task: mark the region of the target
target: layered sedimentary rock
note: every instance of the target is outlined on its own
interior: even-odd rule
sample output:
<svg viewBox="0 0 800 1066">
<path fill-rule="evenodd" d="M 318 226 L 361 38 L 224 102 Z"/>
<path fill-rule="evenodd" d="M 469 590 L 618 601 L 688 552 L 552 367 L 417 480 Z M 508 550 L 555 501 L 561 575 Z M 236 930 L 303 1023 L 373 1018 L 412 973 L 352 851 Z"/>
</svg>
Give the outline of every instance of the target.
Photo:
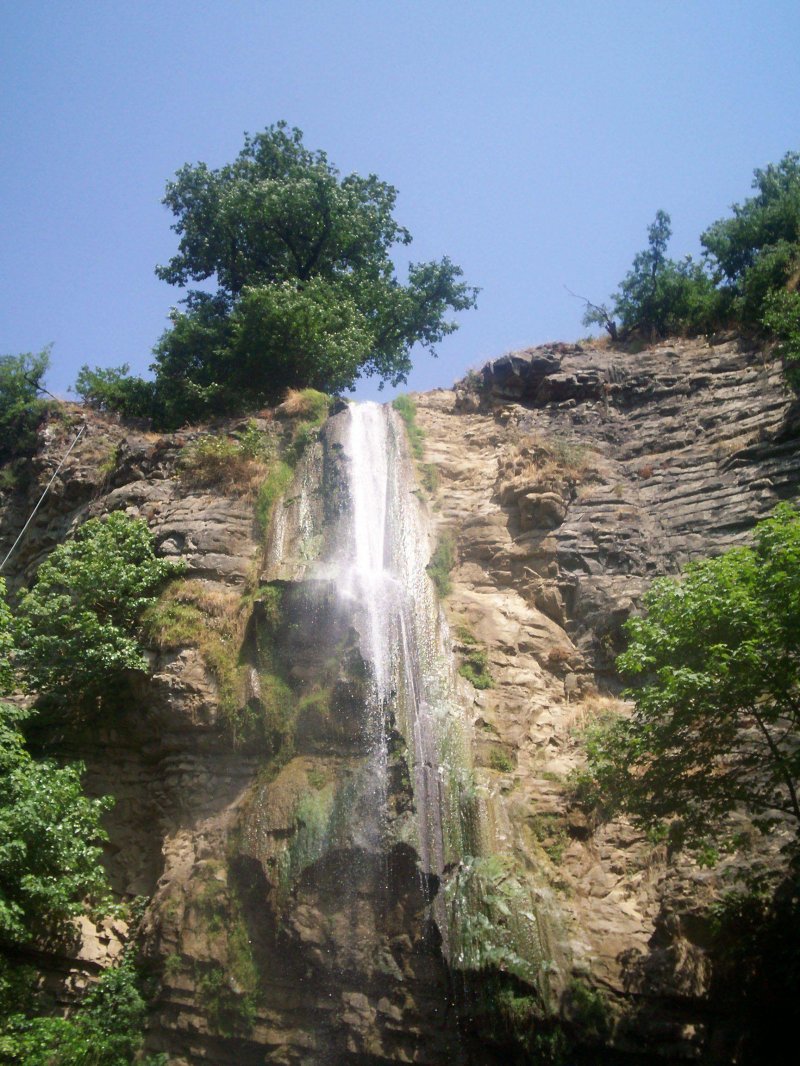
<svg viewBox="0 0 800 1066">
<path fill-rule="evenodd" d="M 779 365 L 734 337 L 718 343 L 676 341 L 633 354 L 581 345 L 557 345 L 504 356 L 455 388 L 418 396 L 419 420 L 426 434 L 426 458 L 439 469 L 438 520 L 456 535 L 458 560 L 447 611 L 466 622 L 486 646 L 495 688 L 474 695 L 477 755 L 500 798 L 505 843 L 530 866 L 546 866 L 557 891 L 574 973 L 605 991 L 621 1017 L 614 1039 L 619 1049 L 669 1058 L 733 1057 L 741 1026 L 709 998 L 714 977 L 708 905 L 730 882 L 648 842 L 624 823 L 610 822 L 594 829 L 569 801 L 568 776 L 582 758 L 580 731 L 613 704 L 613 659 L 623 645 L 620 629 L 654 576 L 677 573 L 687 563 L 745 541 L 755 522 L 782 500 L 798 498 L 800 409 L 785 387 Z"/>
<path fill-rule="evenodd" d="M 800 488 L 797 442 L 800 418 L 775 364 L 733 337 L 720 343 L 678 342 L 628 354 L 600 347 L 556 345 L 503 357 L 456 388 L 417 396 L 419 423 L 425 432 L 424 483 L 416 486 L 396 418 L 389 523 L 402 520 L 388 558 L 408 541 L 418 555 L 410 594 L 429 619 L 409 661 L 377 683 L 367 595 L 342 596 L 342 546 L 352 534 L 352 469 L 344 411 L 307 448 L 273 514 L 267 541 L 256 527 L 253 498 L 234 486 L 192 487 L 180 475 L 180 454 L 193 434 L 161 436 L 125 428 L 75 408 L 46 427 L 30 485 L 5 495 L 1 516 L 4 555 L 79 423 L 88 426 L 13 559 L 12 586 L 30 581 L 40 560 L 84 519 L 117 509 L 147 518 L 161 553 L 185 559 L 196 599 L 236 618 L 240 715 L 231 726 L 230 700 L 198 641 L 151 648 L 151 674 L 135 681 L 134 699 L 114 714 L 40 738 L 49 750 L 86 760 L 89 791 L 116 795 L 106 864 L 119 894 L 149 898 L 138 947 L 159 980 L 147 1043 L 175 1063 L 340 1063 L 502 1061 L 509 1033 L 481 1015 L 473 968 L 506 980 L 544 1034 L 555 1015 L 579 1034 L 581 987 L 605 996 L 611 1020 L 589 1036 L 634 1061 L 733 1060 L 738 1029 L 714 998 L 707 907 L 720 891 L 720 876 L 667 853 L 620 821 L 594 826 L 572 803 L 566 778 L 581 759 L 580 730 L 618 694 L 612 659 L 621 647 L 620 628 L 652 578 L 746 539 L 756 520 Z M 434 642 L 444 640 L 454 651 L 447 684 L 466 717 L 447 743 L 470 748 L 453 760 L 406 708 Z M 82 949 L 52 960 L 50 979 L 64 999 L 117 955 L 126 928 L 120 923 L 97 931 L 86 925 Z M 455 538 L 456 564 L 440 621 L 421 570 L 439 535 Z M 292 422 L 269 417 L 254 423 L 280 453 L 292 440 Z M 452 675 L 478 648 L 485 650 L 489 688 Z M 476 954 L 474 913 L 495 925 L 487 952 Z M 479 878 L 496 887 L 498 899 L 468 914 Z M 401 611 L 386 631 L 394 649 Z M 246 427 L 229 422 L 214 428 L 221 435 Z M 438 793 L 439 769 L 455 775 Z"/>
</svg>

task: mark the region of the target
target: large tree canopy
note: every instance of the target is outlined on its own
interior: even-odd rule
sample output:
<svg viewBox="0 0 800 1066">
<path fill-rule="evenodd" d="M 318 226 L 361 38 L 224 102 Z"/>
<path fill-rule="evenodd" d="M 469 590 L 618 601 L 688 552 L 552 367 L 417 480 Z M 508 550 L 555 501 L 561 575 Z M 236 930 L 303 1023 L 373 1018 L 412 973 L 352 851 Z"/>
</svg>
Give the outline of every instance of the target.
<svg viewBox="0 0 800 1066">
<path fill-rule="evenodd" d="M 410 351 L 416 343 L 434 353 L 437 342 L 456 328 L 447 313 L 474 306 L 476 291 L 461 281 L 462 271 L 448 259 L 409 266 L 406 282 L 399 280 L 391 256 L 393 248 L 410 244 L 411 234 L 393 219 L 397 190 L 375 176 L 341 175 L 322 152 L 305 148 L 301 132 L 281 122 L 246 140 L 235 162 L 213 170 L 203 163 L 183 166 L 168 185 L 164 202 L 173 211 L 180 240 L 177 254 L 156 273 L 173 285 L 215 279 L 217 292 L 190 290 L 156 348 L 156 406 L 163 406 L 166 423 L 278 398 L 286 388 L 311 386 L 328 392 L 351 388 L 359 375 L 374 375 L 395 384 L 404 381 L 411 368 Z"/>
</svg>

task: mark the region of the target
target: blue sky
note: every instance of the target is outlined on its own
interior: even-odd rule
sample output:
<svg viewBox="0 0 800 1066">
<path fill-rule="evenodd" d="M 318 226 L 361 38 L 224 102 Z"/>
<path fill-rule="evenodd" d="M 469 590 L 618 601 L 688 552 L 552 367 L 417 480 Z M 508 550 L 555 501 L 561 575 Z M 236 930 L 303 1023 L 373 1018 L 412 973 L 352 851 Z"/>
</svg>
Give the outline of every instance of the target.
<svg viewBox="0 0 800 1066">
<path fill-rule="evenodd" d="M 512 348 L 582 335 L 581 306 L 564 288 L 604 300 L 646 242 L 646 228 L 660 207 L 673 216 L 672 256 L 698 251 L 698 233 L 748 194 L 753 170 L 800 146 L 800 4 L 795 0 L 695 0 L 579 0 L 470 2 L 451 0 L 0 0 L 0 353 L 16 353 L 54 344 L 50 388 L 64 394 L 82 363 L 147 368 L 152 348 L 181 293 L 154 277 L 153 268 L 175 252 L 170 213 L 160 203 L 166 180 L 186 161 L 223 165 L 237 155 L 244 137 L 282 118 L 304 130 L 307 146 L 324 149 L 342 172 L 374 172 L 400 189 L 397 217 L 413 234 L 412 259 L 450 256 L 481 291 L 477 310 L 461 316 L 461 329 L 441 346 L 439 360 L 420 354 L 408 388 L 447 386 L 467 369 Z M 357 393 L 376 397 L 374 382 Z"/>
</svg>

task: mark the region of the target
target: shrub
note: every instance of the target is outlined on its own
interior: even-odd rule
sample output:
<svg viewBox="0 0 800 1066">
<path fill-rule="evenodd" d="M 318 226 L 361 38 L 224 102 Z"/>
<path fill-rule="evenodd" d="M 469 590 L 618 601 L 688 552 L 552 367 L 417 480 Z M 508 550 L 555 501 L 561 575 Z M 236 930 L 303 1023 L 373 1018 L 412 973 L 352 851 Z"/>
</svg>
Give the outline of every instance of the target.
<svg viewBox="0 0 800 1066">
<path fill-rule="evenodd" d="M 244 439 L 238 441 L 231 438 L 207 434 L 190 443 L 182 450 L 179 460 L 179 473 L 182 481 L 191 489 L 210 488 L 223 489 L 234 494 L 247 494 L 255 491 L 264 474 L 264 464 L 258 453 L 260 445 L 255 433 L 247 430 Z"/>
<path fill-rule="evenodd" d="M 491 750 L 489 757 L 489 765 L 491 769 L 501 773 L 507 773 L 512 771 L 514 767 L 514 763 L 507 753 L 496 748 Z"/>
<path fill-rule="evenodd" d="M 455 540 L 450 532 L 443 532 L 440 536 L 430 561 L 426 569 L 434 584 L 440 597 L 445 598 L 452 590 L 452 582 L 450 574 L 456 564 L 455 547 Z"/>
<path fill-rule="evenodd" d="M 148 667 L 136 635 L 141 613 L 154 602 L 161 585 L 182 570 L 182 564 L 155 557 L 153 539 L 145 521 L 115 511 L 104 520 L 94 518 L 83 525 L 72 540 L 57 547 L 39 568 L 34 586 L 21 598 L 16 624 L 19 648 L 18 659 L 30 685 L 43 693 L 76 704 L 86 699 L 112 693 L 126 671 L 145 671 Z"/>
<path fill-rule="evenodd" d="M 458 673 L 472 683 L 475 688 L 483 690 L 493 687 L 494 682 L 489 669 L 487 649 L 474 636 L 466 626 L 460 626 L 457 631 L 457 637 L 461 644 L 459 651 L 461 662 L 458 669 Z"/>
<path fill-rule="evenodd" d="M 117 367 L 103 368 L 99 367 L 91 368 L 84 363 L 79 372 L 75 384 L 75 391 L 86 405 L 98 410 L 118 413 L 124 416 L 150 418 L 154 412 L 154 382 L 130 376 L 128 363 Z"/>
<path fill-rule="evenodd" d="M 4 1062 L 23 1063 L 27 1066 L 128 1066 L 133 1062 L 146 1066 L 166 1066 L 166 1056 L 142 1056 L 147 1005 L 141 990 L 141 979 L 132 962 L 126 959 L 120 966 L 106 970 L 84 995 L 71 1017 L 51 1016 L 31 1016 L 31 1008 L 46 1006 L 37 993 L 33 981 L 5 980 L 6 988 L 15 990 L 7 999 L 12 1000 L 0 1026 L 0 1056 Z"/>
<path fill-rule="evenodd" d="M 0 944 L 26 944 L 43 935 L 61 932 L 67 919 L 84 912 L 84 901 L 90 899 L 99 908 L 110 906 L 110 890 L 100 862 L 102 841 L 108 839 L 100 824 L 101 815 L 114 802 L 107 798 L 92 801 L 84 795 L 81 785 L 82 764 L 60 767 L 52 760 L 35 760 L 26 748 L 21 728 L 27 713 L 0 702 L 0 776 L 4 782 L 0 802 Z"/>
<path fill-rule="evenodd" d="M 259 429 L 255 420 L 250 419 L 244 430 L 237 434 L 238 444 L 240 453 L 247 459 L 264 461 L 270 457 L 274 449 L 272 440 L 268 434 Z"/>
<path fill-rule="evenodd" d="M 784 359 L 786 379 L 795 392 L 800 393 L 800 293 L 781 290 L 769 294 L 764 301 L 762 321 L 763 325 L 775 335 L 780 342 L 780 352 Z"/>
</svg>

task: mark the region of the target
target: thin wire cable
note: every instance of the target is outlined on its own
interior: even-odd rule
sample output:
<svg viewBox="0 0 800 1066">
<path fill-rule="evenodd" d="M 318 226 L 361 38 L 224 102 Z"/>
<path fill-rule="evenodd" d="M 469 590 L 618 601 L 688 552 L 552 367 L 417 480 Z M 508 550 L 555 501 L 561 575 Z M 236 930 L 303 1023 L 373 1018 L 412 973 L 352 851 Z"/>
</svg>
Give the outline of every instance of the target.
<svg viewBox="0 0 800 1066">
<path fill-rule="evenodd" d="M 0 565 L 0 571 L 2 571 L 13 552 L 22 539 L 26 531 L 42 503 L 58 473 L 69 455 L 77 443 L 86 428 L 85 423 L 80 429 L 69 448 L 62 458 L 25 524 L 5 557 Z"/>
</svg>

